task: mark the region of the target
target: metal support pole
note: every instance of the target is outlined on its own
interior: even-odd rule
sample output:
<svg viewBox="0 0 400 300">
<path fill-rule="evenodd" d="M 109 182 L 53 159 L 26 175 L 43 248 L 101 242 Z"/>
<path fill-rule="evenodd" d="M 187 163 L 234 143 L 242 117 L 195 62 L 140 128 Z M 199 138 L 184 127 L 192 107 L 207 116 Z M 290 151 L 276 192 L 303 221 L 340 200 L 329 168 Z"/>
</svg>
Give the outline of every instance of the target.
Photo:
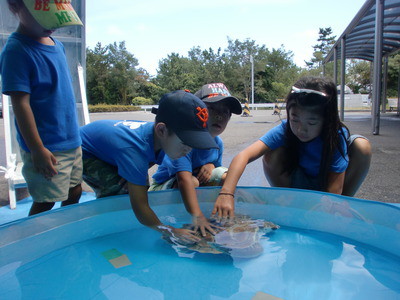
<svg viewBox="0 0 400 300">
<path fill-rule="evenodd" d="M 334 50 L 334 64 L 333 77 L 335 85 L 336 87 L 337 85 L 337 47 L 335 47 Z"/>
<path fill-rule="evenodd" d="M 253 109 L 254 111 L 254 60 L 252 55 L 250 55 L 251 69 L 251 98 Z"/>
<path fill-rule="evenodd" d="M 400 67 L 399 65 L 398 81 L 398 94 L 397 109 L 397 116 L 399 116 L 400 114 Z"/>
<path fill-rule="evenodd" d="M 386 113 L 386 109 L 387 91 L 387 86 L 388 68 L 388 58 L 386 55 L 383 59 L 383 79 L 382 90 L 383 88 L 382 95 L 382 99 L 381 103 L 382 107 L 382 113 Z"/>
<path fill-rule="evenodd" d="M 376 0 L 375 32 L 374 60 L 373 88 L 373 94 L 372 117 L 372 133 L 375 135 L 379 135 L 380 119 L 380 102 L 381 94 L 382 72 L 382 52 L 383 30 L 383 22 L 384 4 L 384 0 Z"/>
<path fill-rule="evenodd" d="M 340 117 L 341 121 L 344 121 L 344 112 L 345 84 L 345 76 L 346 60 L 345 56 L 346 50 L 346 45 L 345 38 L 347 37 L 343 37 L 341 41 L 341 82 L 340 87 L 341 85 L 340 92 Z"/>
</svg>

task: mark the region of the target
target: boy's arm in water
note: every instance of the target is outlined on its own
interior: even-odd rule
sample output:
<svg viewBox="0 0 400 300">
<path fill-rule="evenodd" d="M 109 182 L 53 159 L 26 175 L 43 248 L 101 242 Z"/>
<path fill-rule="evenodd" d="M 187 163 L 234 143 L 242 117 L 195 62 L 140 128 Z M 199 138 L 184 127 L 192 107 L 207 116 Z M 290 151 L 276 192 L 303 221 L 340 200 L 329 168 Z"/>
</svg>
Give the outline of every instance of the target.
<svg viewBox="0 0 400 300">
<path fill-rule="evenodd" d="M 206 230 L 215 235 L 215 233 L 211 225 L 205 217 L 202 212 L 199 205 L 195 188 L 194 180 L 198 180 L 191 174 L 193 173 L 186 171 L 181 171 L 176 174 L 178 185 L 180 191 L 187 211 L 192 215 L 193 219 L 194 231 L 200 230 L 201 233 L 204 237 L 206 234 Z"/>
<path fill-rule="evenodd" d="M 148 197 L 147 186 L 137 185 L 128 182 L 128 187 L 130 200 L 132 208 L 136 216 L 140 223 L 151 228 L 171 237 L 176 238 L 179 242 L 184 244 L 191 243 L 201 240 L 195 236 L 195 231 L 184 229 L 180 229 L 170 226 L 162 224 L 158 217 L 150 207 L 148 201 Z"/>
</svg>

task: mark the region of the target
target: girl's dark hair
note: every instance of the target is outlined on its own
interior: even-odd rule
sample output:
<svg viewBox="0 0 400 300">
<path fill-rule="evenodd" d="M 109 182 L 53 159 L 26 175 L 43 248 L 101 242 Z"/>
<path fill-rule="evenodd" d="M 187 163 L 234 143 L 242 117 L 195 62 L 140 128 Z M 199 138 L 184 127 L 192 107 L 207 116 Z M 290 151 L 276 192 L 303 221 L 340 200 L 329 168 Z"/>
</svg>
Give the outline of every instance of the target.
<svg viewBox="0 0 400 300">
<path fill-rule="evenodd" d="M 340 133 L 344 135 L 343 128 L 347 128 L 340 120 L 338 112 L 337 89 L 333 81 L 327 78 L 319 77 L 303 77 L 296 82 L 293 86 L 299 89 L 307 89 L 322 92 L 325 96 L 320 95 L 316 93 L 296 92 L 290 91 L 286 98 L 286 109 L 288 122 L 287 123 L 285 135 L 286 141 L 286 156 L 288 160 L 285 165 L 285 170 L 291 172 L 299 165 L 299 153 L 300 141 L 293 133 L 290 127 L 290 116 L 289 112 L 291 108 L 298 107 L 312 111 L 322 116 L 323 120 L 323 126 L 321 136 L 323 143 L 323 147 L 320 166 L 319 175 L 321 189 L 325 191 L 327 187 L 327 178 L 334 152 L 338 149 L 344 157 L 345 155 L 340 148 Z"/>
</svg>

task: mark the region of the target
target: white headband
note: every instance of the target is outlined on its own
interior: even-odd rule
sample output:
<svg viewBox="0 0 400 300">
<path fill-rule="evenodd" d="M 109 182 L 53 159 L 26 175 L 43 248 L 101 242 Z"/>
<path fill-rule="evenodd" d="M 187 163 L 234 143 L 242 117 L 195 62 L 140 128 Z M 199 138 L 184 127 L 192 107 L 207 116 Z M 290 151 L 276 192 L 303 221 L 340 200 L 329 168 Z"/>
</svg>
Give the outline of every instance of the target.
<svg viewBox="0 0 400 300">
<path fill-rule="evenodd" d="M 310 89 L 301 89 L 294 86 L 292 86 L 292 90 L 291 93 L 306 93 L 308 94 L 312 93 L 316 94 L 326 97 L 328 96 L 324 93 L 319 91 L 318 91 Z"/>
</svg>

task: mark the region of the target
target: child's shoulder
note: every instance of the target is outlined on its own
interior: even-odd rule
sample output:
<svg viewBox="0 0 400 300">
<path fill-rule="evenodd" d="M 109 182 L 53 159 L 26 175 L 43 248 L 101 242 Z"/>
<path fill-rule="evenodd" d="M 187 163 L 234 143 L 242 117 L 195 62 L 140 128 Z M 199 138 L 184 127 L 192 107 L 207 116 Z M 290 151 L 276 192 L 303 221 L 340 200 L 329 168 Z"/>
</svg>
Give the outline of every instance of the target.
<svg viewBox="0 0 400 300">
<path fill-rule="evenodd" d="M 350 134 L 349 130 L 345 127 L 341 127 L 341 130 L 339 130 L 339 134 L 343 135 L 346 139 L 347 138 L 351 135 Z"/>
<path fill-rule="evenodd" d="M 219 146 L 223 145 L 223 141 L 221 137 L 220 136 L 216 136 L 215 139 L 215 141 L 217 144 Z"/>
<path fill-rule="evenodd" d="M 269 132 L 276 133 L 280 132 L 284 132 L 286 128 L 287 124 L 287 120 L 285 119 L 283 120 L 281 120 L 281 122 L 269 130 Z"/>
<path fill-rule="evenodd" d="M 21 50 L 25 49 L 26 45 L 28 42 L 23 36 L 23 35 L 16 32 L 13 32 L 8 38 L 6 44 L 4 48 L 4 51 L 10 51 Z"/>
</svg>

